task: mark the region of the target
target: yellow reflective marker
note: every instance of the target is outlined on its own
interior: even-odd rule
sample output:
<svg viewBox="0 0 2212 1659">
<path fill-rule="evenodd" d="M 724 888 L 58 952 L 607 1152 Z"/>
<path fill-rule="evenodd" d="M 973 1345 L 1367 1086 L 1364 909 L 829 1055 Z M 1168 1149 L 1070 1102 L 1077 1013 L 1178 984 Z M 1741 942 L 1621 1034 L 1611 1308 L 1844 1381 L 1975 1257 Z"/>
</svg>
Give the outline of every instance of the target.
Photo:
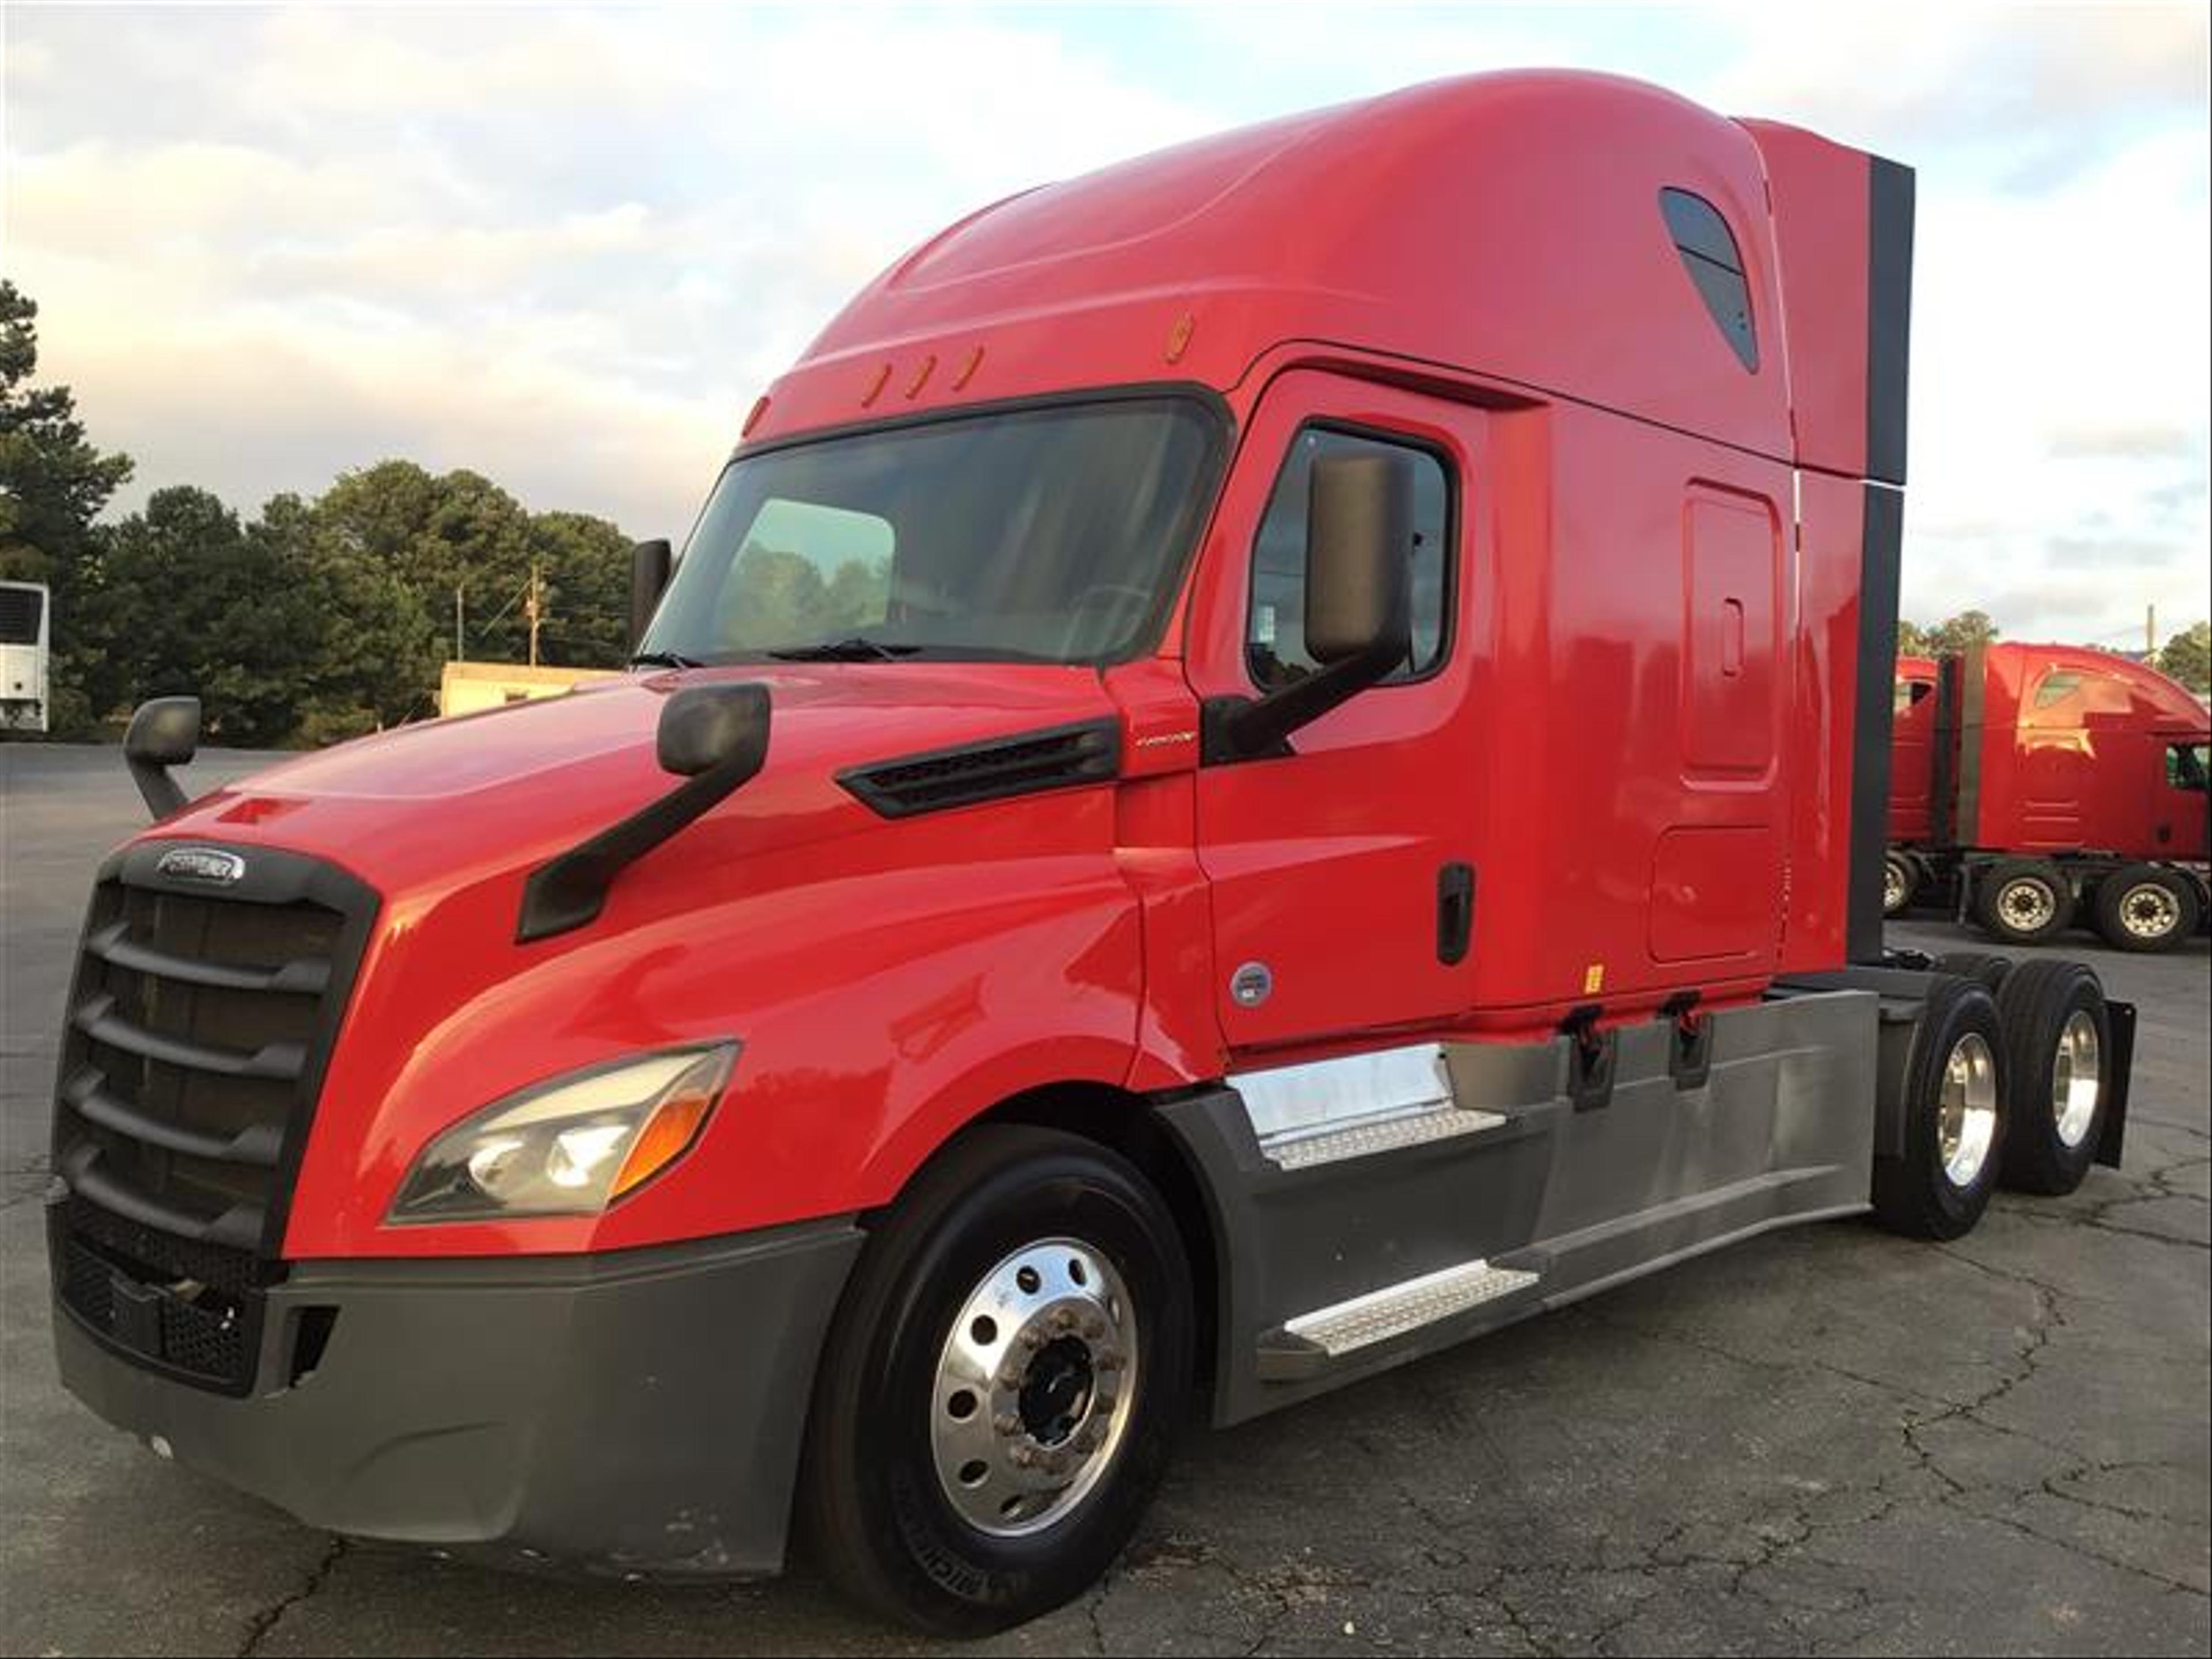
<svg viewBox="0 0 2212 1659">
<path fill-rule="evenodd" d="M 1584 983 L 1584 994 L 1597 994 L 1602 990 L 1606 968 L 1602 963 L 1590 964 L 1586 970 Z"/>
</svg>

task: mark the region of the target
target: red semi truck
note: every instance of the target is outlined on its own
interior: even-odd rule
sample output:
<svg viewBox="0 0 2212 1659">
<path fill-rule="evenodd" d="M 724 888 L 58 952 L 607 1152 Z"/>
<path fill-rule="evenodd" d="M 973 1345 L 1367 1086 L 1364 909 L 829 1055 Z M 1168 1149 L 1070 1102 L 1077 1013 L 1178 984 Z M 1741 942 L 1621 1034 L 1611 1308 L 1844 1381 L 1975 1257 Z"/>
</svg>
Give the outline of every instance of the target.
<svg viewBox="0 0 2212 1659">
<path fill-rule="evenodd" d="M 1995 937 L 2011 944 L 2040 944 L 2083 917 L 2115 948 L 2139 951 L 2176 949 L 2202 929 L 2208 912 L 2207 759 L 2212 729 L 2204 704 L 2178 683 L 2143 664 L 2085 647 L 2000 642 L 1937 659 L 1905 655 L 1897 659 L 1885 910 L 1893 915 L 1923 894 L 1942 892 Z"/>
<path fill-rule="evenodd" d="M 1881 881 L 1903 457 L 1912 175 L 1865 153 L 1607 76 L 1530 71 L 1458 79 L 1215 137 L 1001 202 L 921 244 L 864 289 L 758 404 L 672 570 L 665 542 L 637 552 L 638 672 L 563 698 L 362 739 L 187 802 L 168 770 L 192 751 L 196 705 L 148 704 L 127 750 L 158 821 L 99 873 L 61 1055 L 51 1235 L 62 1376 L 94 1410 L 170 1454 L 336 1531 L 642 1577 L 773 1572 L 797 1517 L 826 1571 L 870 1603 L 942 1632 L 1000 1627 L 1077 1595 L 1131 1535 L 1187 1415 L 1233 1424 L 1777 1225 L 1857 1213 L 1939 1238 L 1972 1226 L 1996 1181 L 2063 1192 L 2120 1153 L 2134 1015 L 2079 966 L 2048 962 L 1989 988 L 1881 951 Z"/>
</svg>

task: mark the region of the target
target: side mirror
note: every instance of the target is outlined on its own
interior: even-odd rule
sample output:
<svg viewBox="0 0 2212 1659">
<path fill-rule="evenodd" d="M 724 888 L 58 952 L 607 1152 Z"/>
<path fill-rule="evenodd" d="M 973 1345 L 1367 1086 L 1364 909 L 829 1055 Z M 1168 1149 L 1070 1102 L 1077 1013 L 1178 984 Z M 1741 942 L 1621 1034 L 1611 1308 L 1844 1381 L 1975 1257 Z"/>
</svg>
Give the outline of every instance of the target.
<svg viewBox="0 0 2212 1659">
<path fill-rule="evenodd" d="M 1328 671 L 1355 662 L 1376 666 L 1368 684 L 1392 672 L 1410 653 L 1410 568 L 1414 476 L 1412 462 L 1403 455 L 1372 453 L 1319 459 L 1310 470 L 1304 634 L 1308 654 Z"/>
<path fill-rule="evenodd" d="M 1210 700 L 1204 712 L 1203 757 L 1214 763 L 1287 754 L 1290 734 L 1390 675 L 1411 654 L 1410 578 L 1415 474 L 1412 460 L 1402 454 L 1371 453 L 1322 458 L 1313 464 L 1310 483 L 1304 632 L 1306 649 L 1320 670 L 1255 701 L 1237 698 Z"/>
<path fill-rule="evenodd" d="M 516 931 L 517 943 L 526 943 L 586 925 L 599 916 L 612 884 L 623 870 L 690 825 L 757 774 L 765 761 L 770 737 L 771 692 L 763 684 L 690 685 L 672 695 L 661 709 L 655 738 L 659 766 L 685 781 L 592 837 L 538 867 L 526 879 Z"/>
<path fill-rule="evenodd" d="M 185 805 L 187 797 L 169 773 L 170 768 L 189 763 L 195 757 L 203 711 L 198 697 L 176 696 L 146 701 L 134 712 L 123 744 L 126 764 L 153 817 L 157 821 L 173 814 Z"/>
<path fill-rule="evenodd" d="M 629 613 L 629 647 L 634 652 L 642 639 L 670 577 L 672 556 L 671 543 L 664 538 L 637 543 L 632 551 L 632 578 Z"/>
<path fill-rule="evenodd" d="M 694 777 L 726 766 L 749 778 L 757 772 L 765 757 L 769 740 L 770 702 L 768 688 L 756 683 L 730 685 L 704 684 L 688 687 L 673 694 L 663 708 L 657 728 L 657 757 L 663 769 L 678 776 Z"/>
</svg>

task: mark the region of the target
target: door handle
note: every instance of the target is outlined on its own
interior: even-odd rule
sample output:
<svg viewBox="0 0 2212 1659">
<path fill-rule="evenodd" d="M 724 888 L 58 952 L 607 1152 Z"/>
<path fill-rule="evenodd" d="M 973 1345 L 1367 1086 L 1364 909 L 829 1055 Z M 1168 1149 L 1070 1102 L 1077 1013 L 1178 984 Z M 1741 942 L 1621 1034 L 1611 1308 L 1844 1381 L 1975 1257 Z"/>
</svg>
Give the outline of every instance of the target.
<svg viewBox="0 0 2212 1659">
<path fill-rule="evenodd" d="M 1444 965 L 1455 965 L 1465 959 L 1470 947 L 1476 875 L 1472 866 L 1463 862 L 1449 862 L 1439 867 L 1437 883 L 1437 928 L 1436 946 L 1437 959 Z"/>
</svg>

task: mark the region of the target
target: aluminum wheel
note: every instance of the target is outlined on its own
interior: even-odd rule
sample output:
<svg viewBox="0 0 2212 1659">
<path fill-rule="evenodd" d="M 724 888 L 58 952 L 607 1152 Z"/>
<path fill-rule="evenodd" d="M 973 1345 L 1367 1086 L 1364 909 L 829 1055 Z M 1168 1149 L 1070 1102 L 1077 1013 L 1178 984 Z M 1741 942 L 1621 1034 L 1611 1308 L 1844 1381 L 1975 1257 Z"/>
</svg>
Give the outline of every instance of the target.
<svg viewBox="0 0 2212 1659">
<path fill-rule="evenodd" d="M 1991 1047 L 1978 1032 L 1968 1032 L 1954 1047 L 1948 1060 L 1938 1111 L 1939 1153 L 1946 1178 L 1954 1188 L 1972 1187 L 1986 1164 L 1995 1139 L 1997 1123 L 1996 1065 Z"/>
<path fill-rule="evenodd" d="M 1137 1326 L 1128 1292 L 1113 1266 L 1092 1246 L 1063 1237 L 1024 1245 L 996 1265 L 966 1297 L 943 1346 L 930 1407 L 933 1453 L 941 1488 L 956 1511 L 971 1526 L 994 1537 L 1014 1537 L 1039 1532 L 1073 1511 L 1097 1486 L 1120 1449 L 1139 1386 Z"/>
<path fill-rule="evenodd" d="M 2162 940 L 2171 935 L 2180 924 L 2180 907 L 2171 891 L 2159 883 L 2143 882 L 2130 887 L 2124 895 L 2118 911 L 2123 926 L 2132 937 L 2148 941 Z"/>
<path fill-rule="evenodd" d="M 2101 1058 L 2096 1023 L 2087 1010 L 2077 1010 L 2069 1016 L 2060 1036 L 2053 1070 L 2052 1105 L 2058 1139 L 2069 1149 L 2080 1146 L 2094 1119 L 2101 1092 Z"/>
<path fill-rule="evenodd" d="M 1893 860 L 1886 863 L 1884 875 L 1884 914 L 1893 914 L 1903 908 L 1906 896 L 1906 884 L 1905 872 L 1899 864 Z"/>
<path fill-rule="evenodd" d="M 2057 913 L 2057 897 L 2045 881 L 2026 877 L 2005 883 L 1997 896 L 1997 909 L 2009 927 L 2021 933 L 2033 933 L 2049 927 Z"/>
</svg>

